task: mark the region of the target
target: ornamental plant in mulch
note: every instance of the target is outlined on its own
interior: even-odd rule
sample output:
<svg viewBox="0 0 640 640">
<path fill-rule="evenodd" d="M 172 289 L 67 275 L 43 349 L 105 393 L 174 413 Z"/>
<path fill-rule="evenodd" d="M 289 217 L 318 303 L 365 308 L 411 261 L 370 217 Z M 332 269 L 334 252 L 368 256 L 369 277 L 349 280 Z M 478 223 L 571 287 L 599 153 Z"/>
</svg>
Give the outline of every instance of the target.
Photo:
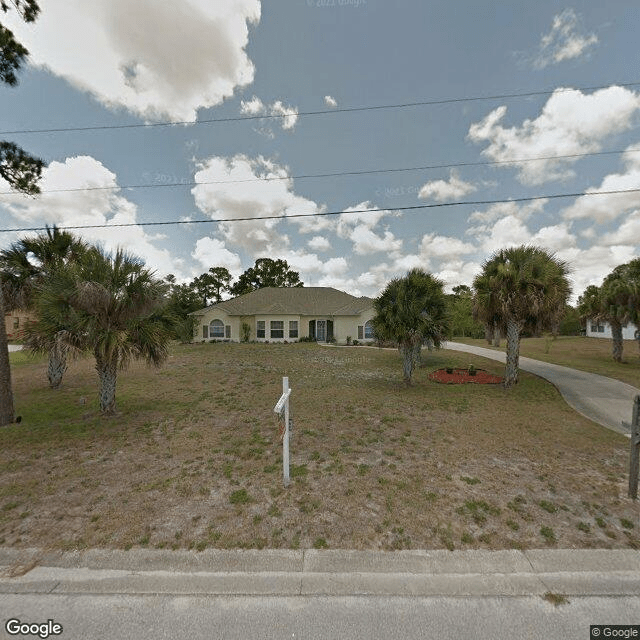
<svg viewBox="0 0 640 640">
<path fill-rule="evenodd" d="M 477 384 L 498 384 L 503 382 L 503 377 L 492 374 L 483 369 L 473 368 L 471 366 L 468 368 L 444 368 L 436 370 L 428 375 L 429 379 L 436 382 L 450 384 L 474 383 Z"/>
</svg>

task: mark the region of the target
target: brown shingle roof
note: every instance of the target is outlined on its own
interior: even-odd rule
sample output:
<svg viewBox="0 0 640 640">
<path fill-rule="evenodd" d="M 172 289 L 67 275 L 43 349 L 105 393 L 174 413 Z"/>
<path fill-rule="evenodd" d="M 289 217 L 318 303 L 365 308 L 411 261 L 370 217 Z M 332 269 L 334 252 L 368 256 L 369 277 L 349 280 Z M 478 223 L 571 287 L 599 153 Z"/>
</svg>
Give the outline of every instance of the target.
<svg viewBox="0 0 640 640">
<path fill-rule="evenodd" d="M 366 297 L 356 297 L 333 288 L 327 287 L 297 287 L 285 288 L 265 287 L 244 295 L 212 305 L 206 308 L 193 312 L 193 315 L 202 315 L 205 311 L 216 308 L 224 311 L 230 315 L 246 316 L 259 314 L 266 315 L 270 314 L 321 315 L 357 315 L 373 305 L 373 299 Z"/>
</svg>

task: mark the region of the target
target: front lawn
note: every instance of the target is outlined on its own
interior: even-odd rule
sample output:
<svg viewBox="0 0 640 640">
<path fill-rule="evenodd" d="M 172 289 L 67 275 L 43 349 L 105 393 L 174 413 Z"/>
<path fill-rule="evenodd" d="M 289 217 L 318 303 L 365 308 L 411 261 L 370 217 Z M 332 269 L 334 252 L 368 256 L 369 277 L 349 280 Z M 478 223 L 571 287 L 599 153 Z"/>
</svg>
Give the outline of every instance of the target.
<svg viewBox="0 0 640 640">
<path fill-rule="evenodd" d="M 97 410 L 97 381 L 91 358 L 72 363 L 59 391 L 47 389 L 45 360 L 12 353 L 16 405 L 23 422 L 0 430 L 0 545 L 70 549 L 90 547 L 133 548 L 340 548 L 373 549 L 435 548 L 640 547 L 638 510 L 627 497 L 628 440 L 583 418 L 570 409 L 551 385 L 524 373 L 516 388 L 507 393 L 499 386 L 436 384 L 426 377 L 433 369 L 473 365 L 501 374 L 502 364 L 455 351 L 429 353 L 411 388 L 403 386 L 398 352 L 357 347 L 333 349 L 312 344 L 174 345 L 167 365 L 158 371 L 136 364 L 118 377 L 118 415 L 103 419 Z M 282 488 L 281 443 L 273 407 L 280 395 L 283 375 L 289 375 L 294 426 L 290 488 Z"/>
</svg>

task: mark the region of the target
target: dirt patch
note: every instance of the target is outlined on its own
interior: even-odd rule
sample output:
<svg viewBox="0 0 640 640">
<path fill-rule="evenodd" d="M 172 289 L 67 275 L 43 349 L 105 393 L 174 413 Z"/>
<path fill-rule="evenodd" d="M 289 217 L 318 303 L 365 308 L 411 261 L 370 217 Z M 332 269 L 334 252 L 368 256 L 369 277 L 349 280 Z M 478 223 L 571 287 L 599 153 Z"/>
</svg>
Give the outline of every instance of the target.
<svg viewBox="0 0 640 640">
<path fill-rule="evenodd" d="M 490 373 L 483 369 L 477 369 L 472 374 L 469 369 L 459 368 L 443 368 L 432 372 L 428 376 L 429 379 L 436 382 L 448 384 L 462 384 L 466 383 L 483 384 L 499 384 L 503 382 L 504 378 L 500 376 Z"/>
</svg>

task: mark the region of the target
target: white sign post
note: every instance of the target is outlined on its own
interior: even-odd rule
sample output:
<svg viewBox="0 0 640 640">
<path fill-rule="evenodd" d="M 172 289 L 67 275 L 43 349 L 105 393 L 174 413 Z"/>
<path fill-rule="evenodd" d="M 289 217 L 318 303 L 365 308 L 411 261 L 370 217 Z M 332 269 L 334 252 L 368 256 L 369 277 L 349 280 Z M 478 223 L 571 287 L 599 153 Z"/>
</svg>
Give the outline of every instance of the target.
<svg viewBox="0 0 640 640">
<path fill-rule="evenodd" d="M 274 408 L 275 413 L 280 414 L 284 411 L 283 455 L 283 472 L 284 486 L 288 487 L 290 483 L 289 468 L 289 397 L 291 393 L 288 383 L 288 377 L 283 377 L 283 393 Z"/>
</svg>

